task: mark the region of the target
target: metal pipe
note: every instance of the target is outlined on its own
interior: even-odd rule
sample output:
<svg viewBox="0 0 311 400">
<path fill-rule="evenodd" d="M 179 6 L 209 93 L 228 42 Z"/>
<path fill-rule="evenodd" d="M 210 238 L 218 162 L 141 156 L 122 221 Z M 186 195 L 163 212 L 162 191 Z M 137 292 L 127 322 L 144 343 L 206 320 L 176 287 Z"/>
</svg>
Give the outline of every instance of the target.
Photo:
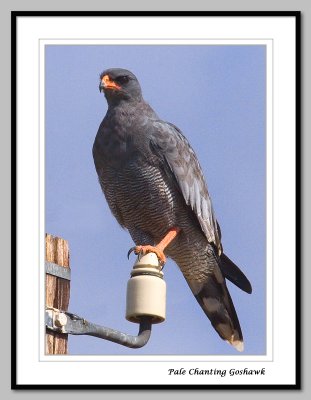
<svg viewBox="0 0 311 400">
<path fill-rule="evenodd" d="M 137 336 L 129 335 L 120 331 L 92 323 L 72 313 L 65 311 L 61 311 L 52 307 L 47 307 L 46 312 L 46 328 L 66 334 L 92 336 L 103 339 L 131 348 L 140 348 L 147 344 L 151 335 L 151 328 L 152 324 L 163 322 L 165 318 L 166 285 L 163 279 L 163 273 L 160 268 L 158 259 L 155 253 L 150 252 L 142 257 L 138 257 L 134 265 L 127 287 L 127 296 L 126 319 L 132 322 L 139 323 L 139 331 Z M 51 263 L 46 263 L 46 272 L 63 278 L 70 279 L 62 269 L 66 269 Z"/>
<path fill-rule="evenodd" d="M 126 334 L 117 330 L 95 324 L 88 321 L 74 314 L 67 312 L 59 312 L 59 314 L 53 317 L 48 312 L 46 318 L 46 324 L 47 328 L 64 333 L 75 335 L 87 335 L 96 337 L 110 341 L 130 348 L 139 348 L 146 345 L 151 335 L 152 317 L 146 316 L 141 317 L 141 320 L 139 326 L 139 332 L 137 336 L 134 336 Z M 63 323 L 60 323 L 62 314 L 67 317 Z"/>
</svg>

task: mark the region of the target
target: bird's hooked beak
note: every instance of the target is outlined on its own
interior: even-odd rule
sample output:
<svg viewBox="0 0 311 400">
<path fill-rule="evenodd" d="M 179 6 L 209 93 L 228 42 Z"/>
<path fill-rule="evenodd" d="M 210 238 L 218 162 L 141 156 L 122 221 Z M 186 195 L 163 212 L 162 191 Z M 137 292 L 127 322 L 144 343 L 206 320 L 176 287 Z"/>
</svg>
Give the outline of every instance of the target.
<svg viewBox="0 0 311 400">
<path fill-rule="evenodd" d="M 101 79 L 99 86 L 99 91 L 102 92 L 106 89 L 120 90 L 122 88 L 118 84 L 109 77 L 109 75 L 104 75 Z"/>
</svg>

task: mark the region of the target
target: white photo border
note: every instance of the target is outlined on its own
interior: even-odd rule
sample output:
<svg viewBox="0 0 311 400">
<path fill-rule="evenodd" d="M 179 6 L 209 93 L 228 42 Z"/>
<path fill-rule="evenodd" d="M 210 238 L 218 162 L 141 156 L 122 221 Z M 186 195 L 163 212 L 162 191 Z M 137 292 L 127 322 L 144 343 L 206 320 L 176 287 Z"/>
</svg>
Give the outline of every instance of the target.
<svg viewBox="0 0 311 400">
<path fill-rule="evenodd" d="M 297 352 L 296 322 L 297 278 L 295 266 L 298 259 L 295 247 L 287 248 L 286 259 L 282 254 L 282 249 L 287 240 L 296 243 L 297 214 L 296 193 L 297 184 L 296 139 L 299 115 L 296 115 L 297 73 L 296 68 L 297 48 L 297 14 L 285 15 L 219 15 L 167 15 L 99 15 L 95 16 L 22 15 L 16 12 L 17 100 L 17 185 L 18 189 L 17 208 L 17 319 L 17 369 L 16 386 L 43 385 L 55 387 L 61 385 L 132 387 L 140 384 L 160 386 L 166 385 L 214 388 L 247 386 L 260 387 L 271 385 L 297 385 Z M 267 51 L 267 268 L 267 354 L 263 356 L 61 356 L 44 356 L 44 267 L 44 243 L 44 49 L 47 44 L 147 44 L 233 44 L 265 44 Z M 213 361 L 213 367 L 223 369 L 265 369 L 265 374 L 254 376 L 239 375 L 229 378 L 209 377 L 208 384 L 203 377 L 182 377 L 168 376 L 167 371 L 172 364 L 176 369 L 202 367 L 204 361 Z M 30 338 L 20 327 L 26 324 L 32 327 Z M 282 285 L 277 285 L 285 267 L 289 272 L 286 277 L 282 276 Z M 286 338 L 282 336 L 285 318 L 287 323 Z M 109 385 L 102 384 L 103 373 Z M 35 266 L 25 271 L 24 264 Z M 122 18 L 121 30 L 116 18 Z M 285 214 L 287 231 L 283 228 Z M 174 37 L 170 34 L 174 24 Z M 144 366 L 148 362 L 148 372 Z M 161 32 L 157 28 L 160 22 Z M 132 362 L 130 372 L 128 366 Z"/>
</svg>

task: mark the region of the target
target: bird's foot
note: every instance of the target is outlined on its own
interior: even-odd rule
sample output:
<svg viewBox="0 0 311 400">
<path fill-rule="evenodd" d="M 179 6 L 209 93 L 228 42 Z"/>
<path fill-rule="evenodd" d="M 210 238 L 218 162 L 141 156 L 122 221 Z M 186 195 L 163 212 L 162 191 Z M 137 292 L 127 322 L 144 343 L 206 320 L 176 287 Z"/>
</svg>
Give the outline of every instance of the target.
<svg viewBox="0 0 311 400">
<path fill-rule="evenodd" d="M 163 267 L 166 261 L 166 258 L 164 254 L 164 250 L 175 238 L 179 233 L 181 229 L 177 227 L 174 227 L 169 229 L 165 236 L 156 246 L 146 245 L 139 245 L 131 248 L 128 253 L 128 258 L 132 251 L 137 255 L 138 255 L 138 259 L 140 260 L 142 256 L 150 252 L 152 252 L 156 254 L 159 260 L 160 265 Z"/>
<path fill-rule="evenodd" d="M 166 260 L 166 256 L 165 256 L 163 251 L 155 246 L 147 245 L 140 245 L 133 247 L 129 250 L 128 255 L 128 259 L 131 252 L 134 252 L 137 256 L 138 254 L 138 259 L 139 261 L 142 257 L 143 256 L 150 252 L 152 252 L 156 254 L 159 260 L 160 265 L 162 266 L 165 264 Z"/>
</svg>

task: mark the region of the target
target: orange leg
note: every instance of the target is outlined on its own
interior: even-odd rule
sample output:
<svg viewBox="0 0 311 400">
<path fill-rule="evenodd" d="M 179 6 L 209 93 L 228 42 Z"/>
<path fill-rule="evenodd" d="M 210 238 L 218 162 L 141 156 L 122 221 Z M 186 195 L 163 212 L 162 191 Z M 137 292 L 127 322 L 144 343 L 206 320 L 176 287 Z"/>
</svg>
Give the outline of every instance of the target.
<svg viewBox="0 0 311 400">
<path fill-rule="evenodd" d="M 166 261 L 166 258 L 164 253 L 164 249 L 173 241 L 180 231 L 181 229 L 177 227 L 174 227 L 170 229 L 169 230 L 163 239 L 155 246 L 148 245 L 140 246 L 136 246 L 130 249 L 128 253 L 128 257 L 133 250 L 135 252 L 134 253 L 139 255 L 139 257 L 146 254 L 150 252 L 154 252 L 157 256 L 159 260 L 161 265 L 164 265 Z"/>
</svg>

